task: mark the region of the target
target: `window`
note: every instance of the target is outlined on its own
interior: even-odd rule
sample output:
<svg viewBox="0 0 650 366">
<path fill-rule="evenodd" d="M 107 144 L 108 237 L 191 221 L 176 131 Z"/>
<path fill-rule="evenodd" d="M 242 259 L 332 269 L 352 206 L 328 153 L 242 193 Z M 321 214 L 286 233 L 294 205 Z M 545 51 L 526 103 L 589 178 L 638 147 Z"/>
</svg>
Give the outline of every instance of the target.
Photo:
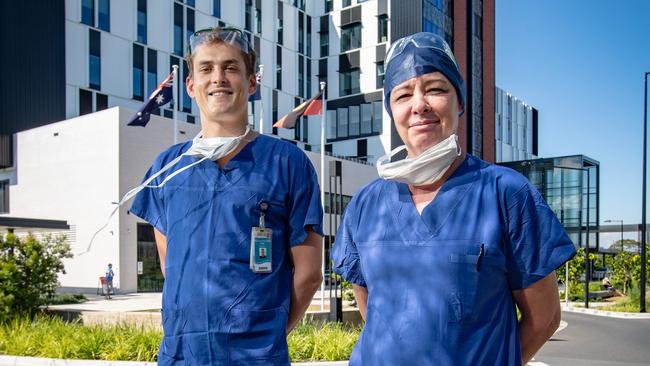
<svg viewBox="0 0 650 366">
<path fill-rule="evenodd" d="M 367 161 L 367 139 L 361 139 L 357 140 L 357 158 L 360 160 Z"/>
<path fill-rule="evenodd" d="M 107 95 L 99 93 L 95 93 L 95 99 L 96 111 L 100 111 L 108 108 L 108 99 Z"/>
<path fill-rule="evenodd" d="M 329 55 L 329 33 L 320 33 L 320 57 L 324 57 Z"/>
<path fill-rule="evenodd" d="M 340 77 L 339 80 L 340 92 L 340 96 L 345 96 L 347 95 L 360 93 L 359 78 L 360 80 L 360 70 L 358 69 L 347 71 L 339 73 Z"/>
<path fill-rule="evenodd" d="M 147 0 L 138 0 L 137 9 L 137 41 L 143 44 L 147 44 Z"/>
<path fill-rule="evenodd" d="M 185 3 L 190 6 L 193 7 L 195 7 L 195 0 L 185 0 Z"/>
<path fill-rule="evenodd" d="M 195 29 L 195 13 L 194 9 L 186 8 L 186 35 L 185 40 L 189 41 L 190 36 L 194 33 Z M 180 55 L 183 56 L 186 51 L 184 49 Z"/>
<path fill-rule="evenodd" d="M 311 59 L 307 59 L 307 64 L 306 83 L 306 92 L 310 97 L 312 96 L 311 77 Z"/>
<path fill-rule="evenodd" d="M 98 27 L 103 30 L 109 32 L 110 30 L 110 0 L 99 0 L 98 19 Z"/>
<path fill-rule="evenodd" d="M 92 92 L 83 89 L 79 89 L 79 115 L 81 116 L 90 113 L 92 113 Z"/>
<path fill-rule="evenodd" d="M 341 52 L 350 51 L 348 50 L 356 49 L 361 47 L 361 23 L 356 23 L 348 26 L 342 27 L 341 32 Z"/>
<path fill-rule="evenodd" d="M 101 88 L 101 43 L 100 32 L 96 31 L 92 29 L 89 29 L 89 87 L 93 89 L 100 90 Z"/>
<path fill-rule="evenodd" d="M 133 99 L 144 101 L 144 47 L 137 44 L 133 44 Z"/>
<path fill-rule="evenodd" d="M 183 53 L 183 8 L 179 3 L 174 3 L 174 23 L 173 32 L 174 40 L 173 53 L 182 57 Z"/>
<path fill-rule="evenodd" d="M 372 134 L 372 111 L 371 104 L 367 103 L 363 103 L 365 104 L 361 104 L 360 109 L 361 115 L 360 134 L 363 135 Z"/>
<path fill-rule="evenodd" d="M 3 180 L 5 181 L 0 181 L 0 213 L 8 213 L 9 211 L 9 180 Z"/>
<path fill-rule="evenodd" d="M 213 0 L 213 15 L 218 18 L 221 18 L 221 1 L 219 0 Z"/>
<path fill-rule="evenodd" d="M 82 6 L 81 11 L 81 22 L 92 27 L 96 26 L 95 25 L 94 20 L 94 0 L 82 0 L 81 5 Z"/>
<path fill-rule="evenodd" d="M 298 8 L 303 11 L 305 10 L 305 0 L 294 0 L 294 6 Z"/>
<path fill-rule="evenodd" d="M 333 0 L 325 0 L 324 3 L 324 9 L 326 13 L 329 12 L 331 12 L 333 9 Z"/>
<path fill-rule="evenodd" d="M 158 85 L 157 68 L 157 51 L 152 49 L 148 49 L 147 52 L 147 95 L 151 95 L 152 92 L 156 89 Z"/>
<path fill-rule="evenodd" d="M 350 106 L 349 108 L 348 106 L 349 112 L 349 136 L 358 136 L 360 131 L 360 125 L 359 127 L 360 119 L 359 113 L 360 109 L 359 106 Z"/>
<path fill-rule="evenodd" d="M 388 39 L 388 16 L 385 14 L 383 14 L 378 17 L 378 42 L 386 42 Z"/>
<path fill-rule="evenodd" d="M 277 40 L 278 44 L 282 45 L 283 43 L 283 3 L 280 1 L 278 1 L 277 6 Z"/>
<path fill-rule="evenodd" d="M 342 0 L 342 7 L 346 7 L 351 6 L 351 0 Z"/>
<path fill-rule="evenodd" d="M 255 9 L 256 21 L 256 32 L 257 34 L 261 34 L 262 30 L 262 12 L 261 8 L 257 8 Z M 260 5 L 261 7 L 261 2 Z"/>
<path fill-rule="evenodd" d="M 326 126 L 327 130 L 327 136 L 326 134 L 327 139 L 335 139 L 337 135 L 337 111 L 335 110 L 327 110 Z"/>
<path fill-rule="evenodd" d="M 282 49 L 279 45 L 276 48 L 276 89 L 282 90 Z"/>
<path fill-rule="evenodd" d="M 182 93 L 183 107 L 182 109 L 184 112 L 191 113 L 192 109 L 192 101 L 190 97 L 187 92 L 187 88 L 183 87 L 181 87 Z M 179 78 L 179 80 L 185 80 L 189 73 L 188 67 L 186 62 L 182 62 L 183 66 L 182 68 L 183 76 L 182 78 Z M 182 84 L 184 87 L 184 83 L 176 83 L 178 84 Z"/>
<path fill-rule="evenodd" d="M 298 52 L 304 54 L 304 16 L 302 12 L 298 12 Z"/>
<path fill-rule="evenodd" d="M 312 34 L 312 18 L 309 16 L 307 16 L 307 25 L 306 51 L 306 55 L 311 58 L 311 54 L 312 40 L 311 41 Z"/>
<path fill-rule="evenodd" d="M 379 89 L 383 88 L 385 70 L 384 69 L 384 62 L 378 62 L 376 66 L 377 73 L 376 78 L 376 88 Z"/>
<path fill-rule="evenodd" d="M 382 126 L 383 108 L 382 101 L 376 101 L 374 102 L 373 103 L 373 133 L 377 133 L 381 134 L 382 130 Z"/>
<path fill-rule="evenodd" d="M 195 117 L 192 115 L 188 114 L 186 117 L 187 124 L 188 123 L 194 124 L 196 123 L 195 121 Z"/>
<path fill-rule="evenodd" d="M 338 108 L 337 111 L 337 133 L 336 137 L 339 138 L 343 138 L 348 137 L 348 108 Z"/>
<path fill-rule="evenodd" d="M 245 29 L 252 32 L 252 23 L 253 25 L 252 17 L 253 13 L 252 8 L 252 0 L 246 0 L 245 3 Z"/>
<path fill-rule="evenodd" d="M 305 79 L 304 70 L 304 60 L 303 56 L 299 56 L 298 59 L 298 94 L 301 98 L 305 98 L 304 79 Z"/>
</svg>

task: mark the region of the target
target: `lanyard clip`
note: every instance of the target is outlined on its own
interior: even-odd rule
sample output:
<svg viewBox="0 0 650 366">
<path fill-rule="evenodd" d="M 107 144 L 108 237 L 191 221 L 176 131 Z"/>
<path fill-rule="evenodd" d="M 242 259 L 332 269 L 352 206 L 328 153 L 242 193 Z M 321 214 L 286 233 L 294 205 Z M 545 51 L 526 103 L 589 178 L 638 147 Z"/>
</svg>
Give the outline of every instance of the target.
<svg viewBox="0 0 650 366">
<path fill-rule="evenodd" d="M 257 206 L 260 211 L 261 212 L 259 221 L 259 225 L 261 228 L 265 228 L 265 215 L 267 212 L 269 208 L 269 204 L 266 200 L 261 200 L 258 204 Z"/>
</svg>

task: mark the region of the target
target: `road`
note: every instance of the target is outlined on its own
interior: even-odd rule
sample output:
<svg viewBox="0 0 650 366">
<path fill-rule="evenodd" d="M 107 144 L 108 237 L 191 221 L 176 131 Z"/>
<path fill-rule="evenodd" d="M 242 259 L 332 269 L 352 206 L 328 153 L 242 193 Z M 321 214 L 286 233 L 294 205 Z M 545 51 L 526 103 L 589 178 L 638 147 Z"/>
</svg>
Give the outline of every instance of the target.
<svg viewBox="0 0 650 366">
<path fill-rule="evenodd" d="M 550 366 L 627 366 L 650 365 L 650 319 L 619 319 L 566 312 L 562 312 L 562 319 L 568 323 L 567 327 L 556 334 L 538 353 L 535 357 L 535 361 L 541 365 L 546 364 Z"/>
</svg>

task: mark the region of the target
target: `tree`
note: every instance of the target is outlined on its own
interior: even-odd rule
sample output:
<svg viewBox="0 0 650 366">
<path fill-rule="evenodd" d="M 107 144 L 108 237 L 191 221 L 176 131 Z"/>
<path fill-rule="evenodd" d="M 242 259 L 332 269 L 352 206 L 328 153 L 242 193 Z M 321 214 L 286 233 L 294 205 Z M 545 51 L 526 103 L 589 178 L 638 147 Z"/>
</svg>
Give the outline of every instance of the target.
<svg viewBox="0 0 650 366">
<path fill-rule="evenodd" d="M 40 306 L 45 304 L 53 296 L 58 285 L 58 273 L 65 273 L 62 259 L 72 257 L 70 246 L 65 241 L 65 236 L 48 236 L 38 240 L 31 235 L 20 239 L 10 232 L 4 237 L 0 235 L 0 322 L 21 314 L 33 315 Z"/>
<path fill-rule="evenodd" d="M 581 277 L 583 276 L 585 269 L 584 252 L 584 248 L 579 248 L 573 258 L 569 262 L 569 294 L 579 296 L 584 292 L 584 281 Z M 566 265 L 564 264 L 556 269 L 556 276 L 560 281 L 565 282 Z M 598 258 L 594 253 L 589 253 L 589 258 L 592 263 Z"/>
<path fill-rule="evenodd" d="M 618 240 L 612 244 L 609 248 L 611 250 L 617 252 L 621 252 L 623 247 L 623 251 L 634 252 L 638 252 L 640 247 L 640 243 L 638 241 L 630 239 L 623 239 L 623 240 L 624 241 Z"/>
</svg>

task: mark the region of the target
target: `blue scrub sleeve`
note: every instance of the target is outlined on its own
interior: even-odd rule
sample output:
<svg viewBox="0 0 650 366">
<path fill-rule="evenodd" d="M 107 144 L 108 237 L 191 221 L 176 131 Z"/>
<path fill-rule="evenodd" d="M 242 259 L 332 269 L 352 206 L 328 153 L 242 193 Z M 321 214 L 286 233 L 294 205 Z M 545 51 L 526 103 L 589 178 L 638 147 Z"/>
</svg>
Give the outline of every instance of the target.
<svg viewBox="0 0 650 366">
<path fill-rule="evenodd" d="M 575 246 L 568 237 L 562 225 L 536 189 L 527 182 L 523 187 L 508 200 L 507 215 L 508 244 L 506 248 L 508 279 L 511 289 L 516 290 L 527 288 L 537 281 L 545 277 L 575 255 Z"/>
<path fill-rule="evenodd" d="M 166 237 L 167 233 L 166 226 L 167 228 L 166 218 L 164 214 L 161 188 L 145 188 L 136 195 L 130 208 L 129 212 L 148 222 Z M 157 163 L 159 159 L 158 159 L 147 172 L 144 176 L 143 181 L 147 179 L 161 168 L 160 164 Z M 151 185 L 155 185 L 159 184 L 158 177 L 152 181 Z"/>
<path fill-rule="evenodd" d="M 297 170 L 292 172 L 290 191 L 289 236 L 289 243 L 291 247 L 303 244 L 307 237 L 307 230 L 310 226 L 315 233 L 324 236 L 322 223 L 323 217 L 323 211 L 320 198 L 320 191 L 317 176 L 314 167 L 304 153 L 300 152 L 302 158 L 298 164 Z"/>
<path fill-rule="evenodd" d="M 341 224 L 336 234 L 335 244 L 331 250 L 331 258 L 333 262 L 333 271 L 342 276 L 345 280 L 360 286 L 368 287 L 362 273 L 361 263 L 356 245 L 353 239 L 353 224 L 356 215 L 354 207 L 357 205 L 354 198 L 345 210 Z"/>
</svg>

